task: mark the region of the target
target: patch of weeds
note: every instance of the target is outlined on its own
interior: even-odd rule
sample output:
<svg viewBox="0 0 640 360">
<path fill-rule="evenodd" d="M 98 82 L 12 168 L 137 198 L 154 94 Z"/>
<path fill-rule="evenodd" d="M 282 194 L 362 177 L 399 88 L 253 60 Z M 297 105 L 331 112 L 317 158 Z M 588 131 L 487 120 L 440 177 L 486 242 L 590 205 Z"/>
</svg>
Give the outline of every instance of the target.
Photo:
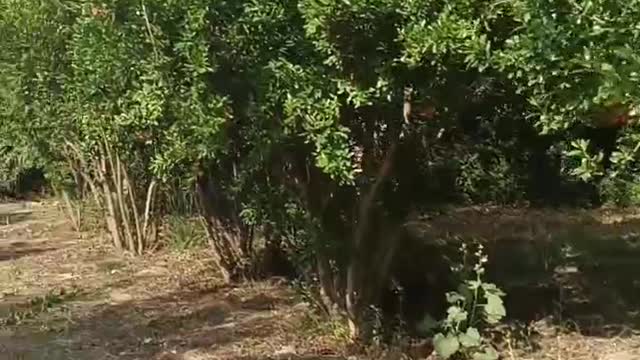
<svg viewBox="0 0 640 360">
<path fill-rule="evenodd" d="M 307 281 L 303 281 L 299 279 L 292 281 L 292 288 L 294 289 L 297 296 L 297 300 L 309 305 L 311 311 L 328 316 L 327 310 L 324 306 L 320 297 L 320 292 L 317 284 L 311 284 Z"/>
<path fill-rule="evenodd" d="M 541 350 L 540 344 L 539 343 L 540 333 L 536 328 L 536 323 L 527 324 L 515 322 L 512 322 L 504 327 L 500 332 L 501 341 L 505 344 L 509 353 L 513 353 L 515 349 L 531 353 Z"/>
<path fill-rule="evenodd" d="M 62 306 L 57 309 L 56 316 L 50 319 L 46 318 L 44 320 L 38 329 L 42 332 L 68 333 L 72 324 L 74 324 L 73 315 L 70 308 L 66 306 Z"/>
<path fill-rule="evenodd" d="M 81 231 L 86 232 L 95 233 L 99 232 L 102 228 L 104 221 L 104 217 L 100 206 L 93 201 L 84 201 L 83 208 L 83 219 L 81 225 Z"/>
<path fill-rule="evenodd" d="M 0 326 L 10 326 L 19 325 L 25 322 L 25 321 L 33 319 L 44 313 L 48 313 L 61 306 L 66 302 L 76 297 L 77 293 L 75 290 L 69 292 L 64 289 L 61 289 L 57 291 L 52 291 L 44 295 L 33 298 L 26 303 L 18 305 L 10 310 L 8 315 L 3 318 L 0 318 Z"/>
<path fill-rule="evenodd" d="M 348 343 L 350 340 L 349 330 L 346 322 L 338 319 L 329 319 L 316 313 L 310 312 L 304 315 L 301 329 L 307 338 L 317 338 L 318 336 L 331 338 L 333 340 L 340 343 Z"/>
<path fill-rule="evenodd" d="M 340 344 L 347 344 L 351 342 L 350 332 L 346 321 L 341 317 L 331 311 L 337 311 L 337 309 L 327 309 L 322 302 L 318 283 L 314 284 L 310 281 L 294 280 L 291 285 L 296 292 L 297 300 L 308 306 L 306 309 L 301 326 L 301 331 L 304 335 L 303 336 L 309 339 L 315 339 L 321 337 Z"/>
<path fill-rule="evenodd" d="M 192 248 L 202 246 L 205 242 L 206 237 L 202 224 L 196 219 L 192 219 L 181 216 L 170 216 L 167 220 L 166 240 L 169 247 L 175 250 L 182 251 Z"/>
<path fill-rule="evenodd" d="M 425 318 L 420 325 L 421 332 L 430 333 L 437 331 L 433 337 L 433 344 L 436 352 L 442 359 L 498 360 L 499 355 L 488 339 L 488 329 L 497 326 L 506 315 L 506 311 L 502 299 L 505 295 L 495 284 L 484 281 L 485 268 L 488 258 L 484 253 L 483 244 L 477 244 L 474 253 L 463 243 L 461 250 L 464 264 L 455 269 L 461 276 L 463 280 L 456 290 L 445 295 L 449 304 L 446 317 L 438 323 L 431 318 Z"/>
</svg>

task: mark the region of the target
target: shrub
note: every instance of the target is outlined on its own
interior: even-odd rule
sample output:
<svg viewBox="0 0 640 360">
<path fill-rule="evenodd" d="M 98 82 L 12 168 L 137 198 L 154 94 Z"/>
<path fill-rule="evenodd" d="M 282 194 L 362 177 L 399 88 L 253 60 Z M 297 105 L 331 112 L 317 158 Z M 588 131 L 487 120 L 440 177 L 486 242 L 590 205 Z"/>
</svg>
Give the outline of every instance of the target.
<svg viewBox="0 0 640 360">
<path fill-rule="evenodd" d="M 170 185 L 192 189 L 198 208 L 215 261 L 227 283 L 247 277 L 254 266 L 255 234 L 264 234 L 269 245 L 288 247 L 286 254 L 303 253 L 307 278 L 317 277 L 329 309 L 338 308 L 348 319 L 351 338 L 368 338 L 362 326 L 370 309 L 388 286 L 404 223 L 411 212 L 434 200 L 425 189 L 435 192 L 455 188 L 454 171 L 460 144 L 477 148 L 462 163 L 458 189 L 472 201 L 506 202 L 520 197 L 523 170 L 514 165 L 527 156 L 525 123 L 531 119 L 544 132 L 559 134 L 557 144 L 578 138 L 567 129 L 602 115 L 621 129 L 610 156 L 613 171 L 629 174 L 639 147 L 638 128 L 630 125 L 640 101 L 640 63 L 636 30 L 640 8 L 631 2 L 600 0 L 554 4 L 532 0 L 496 1 L 483 0 L 415 1 L 382 0 L 178 1 L 72 0 L 68 1 L 0 0 L 0 184 L 29 168 L 44 168 L 55 187 L 75 187 L 78 198 L 90 197 L 98 207 L 116 249 L 139 254 L 154 247 L 160 221 L 172 213 L 165 194 Z M 500 297 L 498 291 L 477 279 L 464 284 L 475 296 L 470 300 L 461 292 L 452 305 L 484 318 Z M 603 175 L 605 157 L 585 147 L 577 152 L 578 176 L 590 181 Z M 189 220 L 170 219 L 169 238 L 181 249 L 200 239 Z M 461 345 L 454 327 L 475 336 L 469 319 L 456 326 L 457 312 L 440 338 Z M 430 173 L 440 178 L 425 186 Z"/>
<path fill-rule="evenodd" d="M 170 248 L 181 251 L 201 246 L 205 244 L 206 234 L 204 231 L 203 225 L 199 219 L 187 218 L 180 216 L 169 216 L 166 223 L 166 241 Z"/>
<path fill-rule="evenodd" d="M 499 323 L 507 315 L 502 298 L 505 294 L 494 284 L 484 280 L 485 269 L 484 265 L 489 260 L 484 253 L 482 244 L 477 244 L 476 251 L 472 253 L 465 243 L 461 249 L 463 261 L 461 266 L 456 269 L 463 280 L 456 291 L 446 293 L 446 298 L 449 305 L 446 318 L 437 323 L 426 318 L 421 327 L 423 331 L 429 331 L 435 328 L 441 329 L 433 338 L 434 348 L 438 355 L 445 359 L 454 358 L 459 359 L 494 360 L 498 359 L 498 354 L 485 335 L 485 330 Z"/>
<path fill-rule="evenodd" d="M 599 185 L 600 193 L 605 202 L 613 205 L 622 206 L 635 206 L 640 205 L 640 183 L 635 179 L 605 178 Z"/>
</svg>

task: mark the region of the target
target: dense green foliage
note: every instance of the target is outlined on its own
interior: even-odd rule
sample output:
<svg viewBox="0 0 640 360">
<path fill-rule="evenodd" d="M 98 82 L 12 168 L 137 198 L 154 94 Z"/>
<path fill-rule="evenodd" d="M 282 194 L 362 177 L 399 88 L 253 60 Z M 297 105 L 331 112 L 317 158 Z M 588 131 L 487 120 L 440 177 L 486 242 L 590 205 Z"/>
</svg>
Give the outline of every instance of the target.
<svg viewBox="0 0 640 360">
<path fill-rule="evenodd" d="M 0 188 L 9 187 L 29 169 L 43 169 L 52 187 L 64 195 L 76 225 L 81 226 L 80 204 L 88 200 L 104 212 L 105 224 L 116 247 L 139 253 L 152 246 L 167 216 L 175 216 L 174 200 L 186 192 L 195 196 L 214 257 L 228 280 L 257 275 L 257 252 L 285 255 L 312 286 L 315 278 L 327 311 L 349 317 L 355 335 L 366 335 L 365 325 L 369 306 L 383 303 L 382 297 L 393 278 L 404 276 L 395 259 L 411 251 L 402 226 L 415 212 L 441 203 L 595 203 L 606 200 L 634 203 L 638 197 L 636 153 L 640 147 L 640 134 L 635 123 L 640 75 L 639 35 L 640 5 L 639 1 L 429 0 L 236 0 L 232 1 L 174 0 L 0 0 Z"/>
</svg>

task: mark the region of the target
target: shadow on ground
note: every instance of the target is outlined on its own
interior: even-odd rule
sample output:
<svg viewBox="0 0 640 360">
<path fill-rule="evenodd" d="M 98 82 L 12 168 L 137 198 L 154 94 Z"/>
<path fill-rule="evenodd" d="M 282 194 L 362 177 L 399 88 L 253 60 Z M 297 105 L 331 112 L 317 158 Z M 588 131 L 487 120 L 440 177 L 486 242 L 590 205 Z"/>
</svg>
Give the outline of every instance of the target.
<svg viewBox="0 0 640 360">
<path fill-rule="evenodd" d="M 0 246 L 0 261 L 16 260 L 22 257 L 35 255 L 43 253 L 49 251 L 55 250 L 55 248 L 49 247 L 30 247 L 23 249 L 17 246 L 14 242 L 7 247 Z"/>
<path fill-rule="evenodd" d="M 414 238 L 426 243 L 436 239 L 445 239 L 442 251 L 456 250 L 456 239 L 481 239 L 489 255 L 488 278 L 505 290 L 508 313 L 511 320 L 526 324 L 542 319 L 550 319 L 557 324 L 571 327 L 584 335 L 609 339 L 622 336 L 625 330 L 640 330 L 640 218 L 632 216 L 613 217 L 605 213 L 564 213 L 560 211 L 525 211 L 500 209 L 487 212 L 479 210 L 450 214 L 422 221 L 419 229 L 413 231 Z M 134 276 L 115 279 L 108 284 L 111 292 L 108 302 L 67 304 L 75 309 L 67 319 L 59 318 L 47 324 L 47 329 L 24 326 L 17 329 L 0 330 L 0 344 L 11 344 L 12 357 L 24 360 L 178 359 L 185 360 L 220 359 L 263 360 L 276 358 L 292 349 L 282 348 L 285 343 L 295 350 L 305 349 L 304 357 L 283 355 L 279 358 L 306 359 L 320 359 L 317 354 L 325 354 L 304 333 L 303 312 L 283 286 L 231 287 L 202 286 L 186 287 L 170 293 L 136 293 L 135 282 L 142 282 Z M 122 267 L 114 262 L 100 262 L 95 266 L 103 273 L 119 272 Z M 415 264 L 424 272 L 429 262 L 422 256 Z M 8 353 L 0 345 L 0 360 Z M 423 255 L 414 251 L 413 259 Z M 431 254 L 429 258 L 439 258 L 438 254 Z"/>
<path fill-rule="evenodd" d="M 4 226 L 11 225 L 22 222 L 28 219 L 32 218 L 32 209 L 28 202 L 16 202 L 4 203 L 0 202 L 0 230 Z"/>
<path fill-rule="evenodd" d="M 34 217 L 32 211 L 24 204 L 0 204 L 0 262 L 10 260 L 15 260 L 27 256 L 35 255 L 56 249 L 41 241 L 34 241 L 31 230 L 26 222 Z M 23 214 L 21 211 L 27 211 Z"/>
<path fill-rule="evenodd" d="M 640 218 L 635 214 L 610 213 L 605 210 L 593 212 L 564 212 L 560 210 L 497 209 L 471 209 L 433 219 L 418 232 L 422 239 L 442 238 L 463 240 L 480 239 L 485 245 L 490 260 L 488 264 L 488 278 L 497 284 L 507 293 L 506 302 L 509 317 L 513 320 L 528 323 L 550 317 L 555 323 L 575 328 L 585 335 L 603 336 L 618 335 L 626 330 L 640 330 Z M 457 246 L 457 241 L 445 242 L 449 248 Z"/>
<path fill-rule="evenodd" d="M 19 214 L 9 215 L 11 216 L 1 213 L 0 214 L 0 229 L 2 229 L 2 226 L 8 226 L 18 224 L 28 220 L 32 218 L 32 215 L 29 213 Z"/>
<path fill-rule="evenodd" d="M 254 289 L 242 288 L 220 287 L 197 291 L 184 291 L 148 299 L 137 300 L 133 299 L 115 299 L 116 303 L 102 304 L 91 308 L 82 316 L 54 325 L 47 335 L 36 329 L 5 337 L 0 332 L 0 343 L 13 342 L 12 351 L 21 360 L 45 360 L 80 359 L 84 360 L 117 359 L 270 359 L 279 350 L 270 344 L 300 337 L 299 317 L 291 297 L 280 287 Z M 290 357 L 294 359 L 322 359 L 312 355 L 308 357 Z M 23 340 L 24 346 L 15 346 Z"/>
</svg>

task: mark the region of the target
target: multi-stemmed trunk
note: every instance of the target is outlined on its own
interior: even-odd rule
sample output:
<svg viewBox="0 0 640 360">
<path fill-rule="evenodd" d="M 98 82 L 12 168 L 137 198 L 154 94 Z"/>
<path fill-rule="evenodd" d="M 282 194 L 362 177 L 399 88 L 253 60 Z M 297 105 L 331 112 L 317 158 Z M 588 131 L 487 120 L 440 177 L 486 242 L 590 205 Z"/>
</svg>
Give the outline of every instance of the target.
<svg viewBox="0 0 640 360">
<path fill-rule="evenodd" d="M 222 194 L 214 180 L 210 176 L 202 175 L 197 178 L 196 188 L 201 215 L 204 222 L 210 247 L 213 253 L 213 257 L 226 283 L 248 278 L 251 274 L 251 266 L 252 250 L 250 245 L 251 239 L 247 226 L 243 224 L 238 216 L 229 205 L 228 201 Z"/>
<path fill-rule="evenodd" d="M 103 211 L 106 227 L 117 250 L 125 250 L 136 254 L 140 254 L 153 243 L 156 235 L 156 226 L 154 209 L 154 202 L 156 195 L 157 181 L 153 179 L 143 181 L 147 185 L 141 186 L 140 179 L 131 179 L 126 165 L 122 160 L 118 152 L 116 152 L 105 138 L 97 147 L 96 155 L 92 162 L 87 161 L 79 147 L 70 142 L 66 142 L 68 164 L 78 188 L 88 188 L 96 205 Z M 68 213 L 76 227 L 80 230 L 80 208 L 71 202 L 67 193 L 62 194 L 68 209 Z M 139 188 L 145 189 L 144 197 L 140 197 L 135 191 Z"/>
</svg>

